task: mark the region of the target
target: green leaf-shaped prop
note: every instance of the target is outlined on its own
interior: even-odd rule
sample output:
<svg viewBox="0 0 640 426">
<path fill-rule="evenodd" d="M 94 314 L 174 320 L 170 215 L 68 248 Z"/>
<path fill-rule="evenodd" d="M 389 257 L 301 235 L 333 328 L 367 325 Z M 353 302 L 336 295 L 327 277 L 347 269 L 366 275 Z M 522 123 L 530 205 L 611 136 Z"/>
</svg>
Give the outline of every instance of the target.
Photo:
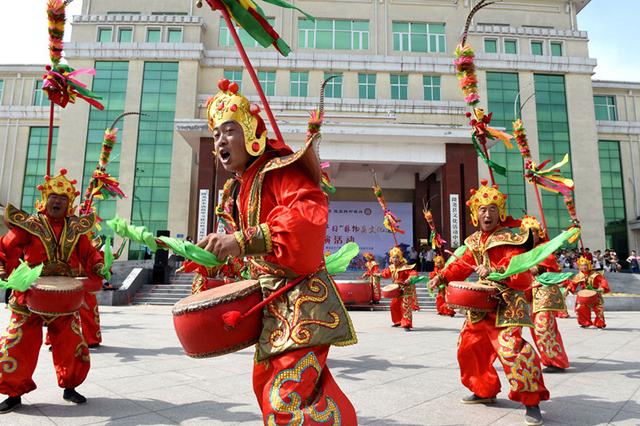
<svg viewBox="0 0 640 426">
<path fill-rule="evenodd" d="M 111 274 L 110 270 L 114 260 L 114 255 L 112 251 L 111 244 L 111 236 L 107 236 L 105 241 L 104 248 L 104 265 L 101 272 L 108 282 L 111 278 Z"/>
<path fill-rule="evenodd" d="M 574 275 L 572 272 L 559 273 L 551 272 L 546 272 L 536 277 L 536 281 L 545 286 L 555 285 L 560 283 L 570 278 Z"/>
<path fill-rule="evenodd" d="M 0 279 L 0 288 L 15 290 L 23 292 L 27 290 L 39 277 L 43 268 L 43 263 L 31 269 L 25 261 L 21 261 L 21 264 L 13 270 L 6 281 Z"/>
<path fill-rule="evenodd" d="M 164 236 L 160 236 L 159 240 L 169 247 L 175 253 L 187 259 L 204 266 L 209 267 L 215 267 L 224 264 L 214 254 L 203 249 L 188 241 Z"/>
<path fill-rule="evenodd" d="M 359 246 L 354 242 L 350 242 L 340 247 L 339 250 L 325 258 L 326 268 L 329 275 L 333 275 L 345 272 L 351 260 L 357 256 L 360 250 Z"/>
<path fill-rule="evenodd" d="M 133 241 L 144 244 L 150 248 L 154 253 L 157 249 L 157 244 L 155 238 L 152 233 L 148 231 L 146 227 L 142 226 L 134 226 L 129 224 L 122 218 L 117 216 L 107 221 L 107 225 L 111 227 L 116 234 L 124 238 L 127 238 Z"/>
</svg>

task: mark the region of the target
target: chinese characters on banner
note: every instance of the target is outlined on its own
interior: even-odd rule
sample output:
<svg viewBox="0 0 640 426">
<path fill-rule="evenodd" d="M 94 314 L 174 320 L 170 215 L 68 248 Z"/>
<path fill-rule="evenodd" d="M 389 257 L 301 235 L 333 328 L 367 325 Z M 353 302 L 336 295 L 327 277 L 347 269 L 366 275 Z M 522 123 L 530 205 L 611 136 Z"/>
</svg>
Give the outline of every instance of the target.
<svg viewBox="0 0 640 426">
<path fill-rule="evenodd" d="M 331 201 L 329 207 L 328 225 L 325 242 L 325 251 L 334 252 L 347 242 L 354 241 L 360 246 L 360 253 L 371 252 L 377 257 L 384 257 L 388 251 L 394 244 L 392 235 L 383 225 L 383 212 L 377 202 L 365 202 Z M 401 219 L 400 226 L 406 233 L 396 234 L 399 244 L 413 245 L 413 207 L 412 203 L 388 203 L 389 209 Z"/>
<path fill-rule="evenodd" d="M 451 247 L 456 248 L 460 246 L 460 233 L 459 194 L 450 194 L 450 202 L 449 200 L 450 208 L 450 231 Z"/>
<path fill-rule="evenodd" d="M 208 225 L 209 203 L 209 189 L 200 189 L 199 193 L 198 216 L 198 225 L 197 242 L 204 238 L 207 234 Z"/>
</svg>

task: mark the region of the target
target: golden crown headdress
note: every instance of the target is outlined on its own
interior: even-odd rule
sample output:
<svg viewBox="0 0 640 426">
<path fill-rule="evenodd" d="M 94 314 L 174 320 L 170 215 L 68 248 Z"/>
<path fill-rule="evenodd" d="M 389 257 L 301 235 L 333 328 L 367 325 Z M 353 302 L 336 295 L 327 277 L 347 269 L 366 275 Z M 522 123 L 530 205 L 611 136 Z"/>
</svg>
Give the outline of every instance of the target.
<svg viewBox="0 0 640 426">
<path fill-rule="evenodd" d="M 75 198 L 81 193 L 75 189 L 76 179 L 70 180 L 66 178 L 67 170 L 63 168 L 60 170 L 58 175 L 52 178 L 48 175 L 44 177 L 44 183 L 37 186 L 37 188 L 41 193 L 41 200 L 36 201 L 36 209 L 40 212 L 45 211 L 48 198 L 52 194 L 65 196 L 69 199 L 68 214 L 73 214 L 75 208 L 73 205 Z"/>
<path fill-rule="evenodd" d="M 493 204 L 497 206 L 499 211 L 499 217 L 501 222 L 506 221 L 506 203 L 507 195 L 502 193 L 499 189 L 498 185 L 488 186 L 488 181 L 483 179 L 479 188 L 470 190 L 470 197 L 466 204 L 470 209 L 470 214 L 473 225 L 478 227 L 478 211 L 479 207 Z"/>
<path fill-rule="evenodd" d="M 526 215 L 521 218 L 521 222 L 520 229 L 523 231 L 532 230 L 538 233 L 539 238 L 546 238 L 546 233 L 542 226 L 536 218 L 532 216 Z"/>
<path fill-rule="evenodd" d="M 405 259 L 402 251 L 401 248 L 400 248 L 396 246 L 389 250 L 389 257 L 390 259 L 394 257 L 394 256 L 398 256 L 404 264 L 405 262 L 406 264 L 406 259 Z"/>
<path fill-rule="evenodd" d="M 445 262 L 446 264 L 444 257 L 440 255 L 434 257 L 433 261 L 436 266 L 444 266 Z"/>
<path fill-rule="evenodd" d="M 267 139 L 267 132 L 263 122 L 259 115 L 260 109 L 259 105 L 249 103 L 248 99 L 238 92 L 238 84 L 222 78 L 218 83 L 219 92 L 213 97 L 209 99 L 207 106 L 207 115 L 209 127 L 211 131 L 222 124 L 231 121 L 237 122 L 241 127 L 243 131 L 245 142 L 245 147 L 248 153 L 253 156 L 259 156 L 264 152 Z M 259 128 L 261 134 L 257 135 Z"/>
<path fill-rule="evenodd" d="M 593 269 L 592 268 L 592 263 L 588 259 L 583 256 L 581 256 L 577 261 L 578 268 L 579 267 L 583 265 L 587 265 L 589 270 Z"/>
<path fill-rule="evenodd" d="M 369 252 L 365 252 L 363 255 L 363 257 L 367 260 L 375 260 L 375 257 L 373 253 Z"/>
</svg>

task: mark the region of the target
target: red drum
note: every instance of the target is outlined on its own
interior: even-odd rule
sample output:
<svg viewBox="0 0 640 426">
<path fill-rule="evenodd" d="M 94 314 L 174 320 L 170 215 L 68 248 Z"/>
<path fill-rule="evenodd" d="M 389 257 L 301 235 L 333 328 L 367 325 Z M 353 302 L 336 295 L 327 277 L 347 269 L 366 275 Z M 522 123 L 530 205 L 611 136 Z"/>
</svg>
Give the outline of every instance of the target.
<svg viewBox="0 0 640 426">
<path fill-rule="evenodd" d="M 79 277 L 76 279 L 81 280 L 85 290 L 94 295 L 102 291 L 102 281 L 99 279 L 92 279 L 85 277 Z"/>
<path fill-rule="evenodd" d="M 372 299 L 372 289 L 369 281 L 334 280 L 339 293 L 345 305 L 369 305 Z"/>
<path fill-rule="evenodd" d="M 495 287 L 474 282 L 463 282 L 453 281 L 447 284 L 445 298 L 447 306 L 453 309 L 464 309 L 476 312 L 491 312 L 495 311 L 498 305 L 497 290 Z"/>
<path fill-rule="evenodd" d="M 577 298 L 576 300 L 579 304 L 587 306 L 592 306 L 597 303 L 599 299 L 599 295 L 597 291 L 588 289 L 584 289 L 577 292 Z"/>
<path fill-rule="evenodd" d="M 399 285 L 394 283 L 395 284 L 390 284 L 385 286 L 381 289 L 381 293 L 383 297 L 388 298 L 397 298 L 402 296 L 402 291 Z"/>
<path fill-rule="evenodd" d="M 194 294 L 178 301 L 174 306 L 172 311 L 175 331 L 186 354 L 191 357 L 200 358 L 219 356 L 245 348 L 257 342 L 262 328 L 262 317 L 259 313 L 243 319 L 234 329 L 226 328 L 221 315 L 229 311 L 238 311 L 243 313 L 262 300 L 259 282 L 255 280 L 247 280 L 232 283 Z"/>
<path fill-rule="evenodd" d="M 52 316 L 73 314 L 79 310 L 83 302 L 85 289 L 82 280 L 70 277 L 60 276 L 45 276 L 39 278 L 29 289 L 26 293 L 26 297 L 27 305 L 30 311 L 39 314 Z"/>
</svg>

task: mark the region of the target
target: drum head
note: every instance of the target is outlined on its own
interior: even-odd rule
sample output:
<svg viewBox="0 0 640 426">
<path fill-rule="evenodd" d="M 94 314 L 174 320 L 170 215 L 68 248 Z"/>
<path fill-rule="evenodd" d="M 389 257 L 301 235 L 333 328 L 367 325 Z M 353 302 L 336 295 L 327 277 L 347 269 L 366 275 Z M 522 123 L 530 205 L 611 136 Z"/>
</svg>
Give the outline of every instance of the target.
<svg viewBox="0 0 640 426">
<path fill-rule="evenodd" d="M 386 292 L 393 291 L 400 287 L 399 286 L 398 284 L 392 283 L 394 284 L 390 284 L 383 287 L 382 290 Z"/>
<path fill-rule="evenodd" d="M 485 291 L 492 292 L 496 291 L 496 287 L 489 285 L 483 284 L 478 282 L 456 281 L 452 281 L 447 284 L 453 287 L 472 290 L 479 291 Z"/>
<path fill-rule="evenodd" d="M 182 299 L 174 305 L 174 313 L 178 313 L 182 310 L 195 305 L 205 305 L 209 306 L 217 304 L 223 301 L 234 299 L 243 296 L 259 289 L 259 282 L 256 280 L 245 280 L 227 284 L 201 292 L 192 295 Z"/>
<path fill-rule="evenodd" d="M 83 288 L 83 284 L 81 280 L 73 277 L 59 276 L 42 276 L 37 279 L 33 286 L 44 291 L 73 291 L 79 288 Z"/>
<path fill-rule="evenodd" d="M 595 296 L 598 293 L 594 290 L 584 289 L 577 292 L 577 294 L 578 296 L 587 298 Z"/>
</svg>

